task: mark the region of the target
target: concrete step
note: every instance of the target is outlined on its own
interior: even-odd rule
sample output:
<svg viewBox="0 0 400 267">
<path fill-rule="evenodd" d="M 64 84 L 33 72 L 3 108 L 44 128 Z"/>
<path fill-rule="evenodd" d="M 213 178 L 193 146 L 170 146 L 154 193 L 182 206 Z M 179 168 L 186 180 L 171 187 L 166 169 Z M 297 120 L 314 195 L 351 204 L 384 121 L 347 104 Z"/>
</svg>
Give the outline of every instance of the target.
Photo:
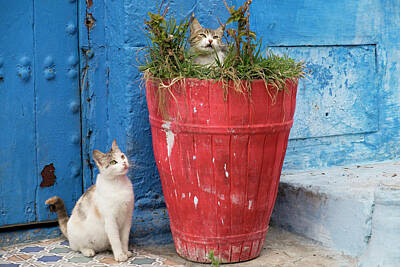
<svg viewBox="0 0 400 267">
<path fill-rule="evenodd" d="M 223 264 L 222 267 L 307 267 L 357 267 L 356 259 L 346 256 L 331 249 L 322 246 L 316 242 L 275 227 L 270 227 L 260 257 L 249 261 L 231 264 Z M 150 254 L 159 255 L 167 260 L 167 262 L 176 264 L 175 266 L 195 267 L 210 266 L 210 264 L 203 264 L 191 262 L 179 257 L 176 253 L 173 244 L 156 247 L 155 246 L 144 248 L 145 251 Z"/>
<path fill-rule="evenodd" d="M 275 207 L 272 217 L 273 224 L 321 243 L 325 246 L 335 249 L 346 254 L 360 259 L 359 266 L 400 266 L 400 214 L 400 162 L 383 162 L 364 165 L 337 167 L 327 169 L 297 172 L 287 172 L 281 175 L 281 182 Z"/>
</svg>

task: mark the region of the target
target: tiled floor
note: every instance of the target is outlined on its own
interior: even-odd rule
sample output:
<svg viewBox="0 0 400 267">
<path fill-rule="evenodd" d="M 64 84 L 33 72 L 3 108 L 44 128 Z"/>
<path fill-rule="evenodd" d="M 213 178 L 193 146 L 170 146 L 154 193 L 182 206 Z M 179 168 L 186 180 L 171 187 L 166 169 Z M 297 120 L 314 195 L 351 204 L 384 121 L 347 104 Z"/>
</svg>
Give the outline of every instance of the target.
<svg viewBox="0 0 400 267">
<path fill-rule="evenodd" d="M 114 261 L 111 252 L 106 252 L 98 254 L 92 258 L 85 257 L 80 253 L 69 250 L 68 242 L 64 238 L 60 238 L 51 239 L 28 244 L 21 244 L 4 248 L 0 248 L 0 267 L 7 266 L 36 266 L 71 267 L 82 266 L 95 267 L 118 266 L 126 266 L 147 267 L 151 266 L 170 267 L 203 267 L 212 266 L 209 264 L 201 264 L 188 261 L 178 256 L 172 243 L 167 245 L 158 246 L 136 247 L 131 248 L 133 255 L 127 262 L 119 263 Z M 263 249 L 259 257 L 250 261 L 233 264 L 225 264 L 221 267 L 332 267 L 353 267 L 357 266 L 357 260 L 341 254 L 336 251 L 326 248 L 315 242 L 294 234 L 275 227 L 271 227 L 267 235 Z"/>
<path fill-rule="evenodd" d="M 68 245 L 68 241 L 62 238 L 58 238 L 56 239 L 46 240 L 32 244 L 26 244 L 17 246 L 2 248 L 0 250 L 0 267 L 10 266 L 58 266 L 66 267 L 69 266 L 88 266 L 92 267 L 109 266 L 134 266 L 138 267 L 155 266 L 169 267 L 172 266 L 183 266 L 174 262 L 146 252 L 138 249 L 132 249 L 133 255 L 127 262 L 119 263 L 114 260 L 111 252 L 105 252 L 97 254 L 92 258 L 85 257 L 80 253 L 71 250 Z"/>
</svg>

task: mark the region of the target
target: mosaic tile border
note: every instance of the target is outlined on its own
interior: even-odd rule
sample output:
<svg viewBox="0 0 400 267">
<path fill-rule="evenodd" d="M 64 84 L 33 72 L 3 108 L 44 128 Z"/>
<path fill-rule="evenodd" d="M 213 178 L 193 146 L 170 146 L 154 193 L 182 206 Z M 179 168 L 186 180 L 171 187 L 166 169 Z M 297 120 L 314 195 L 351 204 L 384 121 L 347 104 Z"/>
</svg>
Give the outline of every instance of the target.
<svg viewBox="0 0 400 267">
<path fill-rule="evenodd" d="M 93 258 L 85 257 L 79 252 L 72 251 L 69 247 L 68 241 L 62 238 L 56 238 L 29 244 L 23 244 L 0 249 L 0 267 L 20 267 L 31 266 L 64 267 L 87 266 L 94 267 L 117 266 L 148 267 L 148 266 L 171 267 L 179 267 L 183 266 L 165 259 L 159 256 L 147 253 L 145 251 L 135 248 L 130 250 L 134 255 L 126 262 L 122 262 L 120 263 L 115 261 L 111 252 L 103 252 L 95 255 Z"/>
</svg>

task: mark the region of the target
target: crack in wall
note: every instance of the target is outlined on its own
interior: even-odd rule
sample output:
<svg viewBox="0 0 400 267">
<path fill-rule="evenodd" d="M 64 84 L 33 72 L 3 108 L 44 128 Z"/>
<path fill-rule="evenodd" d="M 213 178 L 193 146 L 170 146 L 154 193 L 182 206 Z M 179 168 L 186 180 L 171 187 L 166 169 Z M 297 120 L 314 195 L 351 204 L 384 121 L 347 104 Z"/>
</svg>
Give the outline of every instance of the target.
<svg viewBox="0 0 400 267">
<path fill-rule="evenodd" d="M 366 222 L 367 226 L 369 224 L 370 231 L 369 231 L 368 235 L 365 236 L 364 241 L 368 247 L 368 245 L 371 239 L 373 230 L 373 216 L 375 208 L 375 195 L 373 201 L 373 202 L 370 209 L 370 215 L 367 219 Z"/>
</svg>

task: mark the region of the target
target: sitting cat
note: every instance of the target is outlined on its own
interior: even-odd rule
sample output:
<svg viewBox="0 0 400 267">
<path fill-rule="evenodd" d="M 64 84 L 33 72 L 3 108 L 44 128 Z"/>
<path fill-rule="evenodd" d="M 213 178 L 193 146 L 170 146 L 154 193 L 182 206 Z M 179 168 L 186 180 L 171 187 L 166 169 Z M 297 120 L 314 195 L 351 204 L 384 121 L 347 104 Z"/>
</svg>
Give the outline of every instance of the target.
<svg viewBox="0 0 400 267">
<path fill-rule="evenodd" d="M 202 65 L 216 65 L 216 56 L 219 60 L 222 64 L 226 56 L 227 48 L 226 44 L 222 42 L 222 38 L 224 34 L 224 25 L 220 26 L 217 30 L 203 28 L 195 17 L 191 23 L 190 34 L 191 32 L 190 41 L 191 51 L 195 56 L 194 63 Z"/>
<path fill-rule="evenodd" d="M 57 212 L 59 225 L 62 232 L 69 241 L 71 249 L 79 251 L 86 257 L 94 256 L 96 252 L 107 250 L 111 248 L 116 261 L 125 261 L 133 254 L 128 250 L 129 236 L 134 205 L 134 196 L 132 184 L 126 175 L 129 167 L 128 159 L 120 150 L 114 139 L 110 152 L 104 154 L 96 149 L 93 153 L 93 158 L 100 172 L 97 177 L 96 184 L 91 186 L 80 198 L 76 204 L 69 219 L 65 207 L 63 200 L 56 196 L 47 200 L 45 204 L 50 205 L 50 210 Z"/>
</svg>

